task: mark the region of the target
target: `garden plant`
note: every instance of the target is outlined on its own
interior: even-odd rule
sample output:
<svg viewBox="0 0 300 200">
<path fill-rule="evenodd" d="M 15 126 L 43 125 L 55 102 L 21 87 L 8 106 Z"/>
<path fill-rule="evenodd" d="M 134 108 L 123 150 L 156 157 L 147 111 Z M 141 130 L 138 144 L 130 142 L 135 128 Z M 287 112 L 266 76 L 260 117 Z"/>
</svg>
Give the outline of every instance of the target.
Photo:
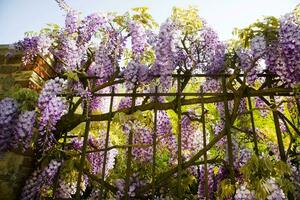
<svg viewBox="0 0 300 200">
<path fill-rule="evenodd" d="M 160 25 L 153 20 L 146 7 L 135 8 L 123 14 L 113 13 L 94 13 L 85 17 L 59 0 L 60 6 L 66 15 L 64 27 L 52 24 L 38 32 L 28 32 L 24 39 L 14 44 L 14 48 L 23 52 L 23 65 L 28 68 L 38 60 L 43 60 L 54 74 L 38 92 L 28 89 L 16 88 L 8 92 L 0 102 L 0 154 L 11 151 L 32 156 L 34 164 L 31 174 L 23 184 L 18 198 L 25 200 L 42 199 L 191 199 L 300 199 L 300 99 L 299 95 L 300 71 L 300 6 L 279 18 L 265 17 L 244 28 L 234 30 L 234 39 L 223 42 L 205 20 L 199 16 L 196 8 L 174 8 L 170 17 Z"/>
</svg>

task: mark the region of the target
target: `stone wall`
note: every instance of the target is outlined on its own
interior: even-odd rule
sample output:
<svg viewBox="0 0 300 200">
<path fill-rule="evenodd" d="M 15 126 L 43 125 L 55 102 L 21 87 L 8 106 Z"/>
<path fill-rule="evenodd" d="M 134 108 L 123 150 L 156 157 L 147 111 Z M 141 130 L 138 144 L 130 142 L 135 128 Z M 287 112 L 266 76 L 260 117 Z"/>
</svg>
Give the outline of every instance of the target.
<svg viewBox="0 0 300 200">
<path fill-rule="evenodd" d="M 3 200 L 15 200 L 20 199 L 21 190 L 24 185 L 27 178 L 32 172 L 33 168 L 33 164 L 32 162 L 33 160 L 31 155 L 24 155 L 17 153 L 11 152 L 7 152 L 5 153 L 0 155 L 0 199 Z"/>
<path fill-rule="evenodd" d="M 13 54 L 9 53 L 9 45 L 0 45 L 0 98 L 4 93 L 4 92 L 8 90 L 16 84 L 22 87 L 33 88 L 31 89 L 39 90 L 41 89 L 45 81 L 54 76 L 54 71 L 47 65 L 47 61 L 41 59 L 37 59 L 35 63 L 31 65 L 26 66 L 22 65 L 22 52 L 14 52 Z"/>
<path fill-rule="evenodd" d="M 6 91 L 16 85 L 23 87 L 31 88 L 36 90 L 40 90 L 43 86 L 44 82 L 55 75 L 54 71 L 47 65 L 46 61 L 38 58 L 34 64 L 26 66 L 22 65 L 22 52 L 14 52 L 14 54 L 9 54 L 9 45 L 0 45 L 0 99 Z M 28 176 L 32 173 L 33 167 L 32 165 L 33 155 L 25 155 L 20 152 L 7 152 L 0 155 L 0 200 L 13 200 L 20 199 L 20 194 L 22 187 L 23 187 Z"/>
</svg>

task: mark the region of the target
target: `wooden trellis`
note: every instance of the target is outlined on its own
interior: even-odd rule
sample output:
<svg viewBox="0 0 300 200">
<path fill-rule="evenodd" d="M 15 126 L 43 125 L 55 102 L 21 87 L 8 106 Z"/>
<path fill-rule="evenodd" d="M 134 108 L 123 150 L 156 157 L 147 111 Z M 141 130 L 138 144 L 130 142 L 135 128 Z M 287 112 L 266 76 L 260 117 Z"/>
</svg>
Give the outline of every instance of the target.
<svg viewBox="0 0 300 200">
<path fill-rule="evenodd" d="M 217 160 L 208 160 L 207 153 L 221 138 L 227 136 L 228 166 L 232 183 L 235 183 L 233 163 L 233 149 L 231 129 L 238 115 L 238 108 L 242 97 L 247 99 L 251 125 L 251 129 L 253 136 L 254 150 L 255 154 L 259 155 L 257 134 L 255 128 L 255 122 L 252 105 L 252 98 L 255 97 L 261 98 L 266 104 L 273 108 L 274 96 L 296 96 L 300 94 L 292 88 L 272 87 L 271 82 L 276 77 L 266 74 L 260 74 L 259 77 L 266 77 L 266 87 L 256 90 L 246 85 L 244 80 L 245 74 L 199 74 L 189 75 L 179 72 L 172 76 L 177 85 L 177 92 L 159 92 L 156 86 L 155 91 L 151 93 L 139 92 L 135 89 L 130 93 L 117 93 L 115 90 L 115 85 L 123 83 L 122 77 L 115 77 L 106 83 L 93 90 L 95 96 L 110 97 L 109 108 L 109 112 L 104 114 L 92 115 L 89 109 L 89 100 L 78 101 L 75 105 L 70 104 L 69 113 L 59 122 L 56 133 L 64 133 L 64 141 L 63 148 L 64 148 L 69 131 L 81 122 L 85 122 L 85 128 L 83 138 L 83 143 L 80 155 L 80 164 L 78 167 L 78 172 L 76 198 L 80 200 L 80 186 L 83 174 L 96 181 L 101 185 L 100 190 L 100 199 L 105 199 L 103 190 L 107 190 L 116 193 L 116 187 L 105 181 L 105 172 L 107 153 L 111 149 L 108 145 L 110 134 L 110 130 L 112 119 L 116 113 L 123 112 L 127 114 L 131 114 L 137 111 L 146 111 L 150 110 L 154 113 L 153 142 L 152 146 L 153 150 L 152 161 L 152 183 L 147 185 L 140 189 L 137 199 L 145 193 L 150 191 L 153 200 L 157 191 L 168 179 L 176 174 L 177 178 L 177 185 L 178 199 L 182 199 L 182 186 L 181 179 L 183 171 L 189 167 L 196 164 L 203 164 L 204 168 L 204 187 L 206 199 L 209 199 L 208 182 L 208 163 L 212 163 Z M 157 175 L 156 170 L 157 136 L 157 112 L 160 110 L 175 110 L 178 119 L 177 132 L 177 165 L 165 172 Z M 202 113 L 197 121 L 202 123 L 202 132 L 203 148 L 185 162 L 182 157 L 181 126 L 182 111 L 180 107 L 189 105 L 200 105 Z M 103 170 L 100 178 L 83 169 L 86 155 L 92 152 L 87 152 L 87 145 L 90 128 L 90 123 L 94 121 L 107 121 L 107 126 L 105 138 L 105 148 L 98 151 L 103 151 L 104 161 L 101 165 Z M 205 105 L 211 103 L 216 103 L 223 102 L 225 113 L 225 128 L 215 137 L 208 142 L 206 136 L 206 114 Z M 202 87 L 196 92 L 183 92 L 184 88 L 192 77 L 195 78 L 218 78 L 222 84 L 222 92 L 204 92 Z M 299 130 L 290 120 L 274 108 L 272 111 L 281 160 L 286 161 L 286 153 L 283 145 L 283 141 L 279 125 L 279 118 L 293 128 L 296 133 L 300 135 Z M 133 132 L 131 130 L 128 137 L 126 161 L 125 186 L 125 193 L 124 199 L 131 199 L 128 194 L 130 184 L 129 179 L 132 174 L 132 164 Z M 113 105 L 116 97 L 130 97 L 132 101 L 131 107 L 120 110 L 113 111 Z M 141 105 L 136 105 L 136 101 L 137 97 L 152 98 L 152 101 Z M 175 97 L 174 101 L 162 103 L 157 102 L 159 97 L 171 97 Z M 75 114 L 76 105 L 83 103 L 84 107 L 82 114 Z M 98 78 L 96 77 L 83 77 L 84 82 L 86 83 L 85 87 L 89 87 L 89 80 Z M 110 87 L 110 93 L 99 93 L 98 90 L 106 87 Z M 232 100 L 235 102 L 231 114 L 229 110 L 228 102 Z M 239 87 L 232 89 L 231 85 L 234 78 L 239 84 Z M 67 98 L 72 99 L 74 96 L 67 95 Z M 263 97 L 270 97 L 271 102 Z M 186 100 L 185 97 L 191 97 Z M 203 157 L 200 161 L 198 160 Z"/>
</svg>

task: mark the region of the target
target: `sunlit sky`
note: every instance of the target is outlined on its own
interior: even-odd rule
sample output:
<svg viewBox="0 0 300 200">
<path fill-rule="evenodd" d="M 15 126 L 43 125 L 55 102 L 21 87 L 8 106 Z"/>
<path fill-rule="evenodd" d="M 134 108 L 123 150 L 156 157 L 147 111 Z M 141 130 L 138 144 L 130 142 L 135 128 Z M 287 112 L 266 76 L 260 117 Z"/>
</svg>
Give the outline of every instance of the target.
<svg viewBox="0 0 300 200">
<path fill-rule="evenodd" d="M 198 7 L 200 16 L 206 19 L 209 24 L 217 31 L 222 40 L 226 40 L 231 38 L 233 28 L 238 27 L 245 27 L 260 17 L 269 15 L 280 16 L 292 10 L 300 1 L 294 0 L 65 0 L 73 8 L 80 11 L 85 15 L 98 11 L 103 12 L 114 11 L 123 13 L 134 7 L 146 6 L 150 8 L 150 12 L 156 21 L 162 23 L 170 14 L 173 6 L 182 7 L 187 7 L 190 5 L 194 5 Z M 21 39 L 26 31 L 37 31 L 44 27 L 47 23 L 56 23 L 62 25 L 64 24 L 64 12 L 60 10 L 55 0 L 0 0 L 0 44 L 7 44 L 12 43 Z"/>
</svg>

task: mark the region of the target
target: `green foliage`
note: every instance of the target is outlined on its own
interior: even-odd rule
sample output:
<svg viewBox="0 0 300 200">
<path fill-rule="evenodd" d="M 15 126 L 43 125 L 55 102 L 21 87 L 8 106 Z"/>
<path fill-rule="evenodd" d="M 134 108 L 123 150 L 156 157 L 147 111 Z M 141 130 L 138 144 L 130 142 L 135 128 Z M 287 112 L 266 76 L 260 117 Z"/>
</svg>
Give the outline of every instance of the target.
<svg viewBox="0 0 300 200">
<path fill-rule="evenodd" d="M 139 111 L 137 111 L 130 115 L 125 114 L 127 113 L 120 112 L 115 114 L 113 120 L 113 122 L 121 124 L 125 124 L 127 121 L 132 120 L 144 121 L 147 117 L 144 115 L 147 113 L 142 113 L 144 112 L 137 110 Z"/>
<path fill-rule="evenodd" d="M 273 161 L 267 157 L 262 157 L 260 158 L 255 155 L 253 155 L 249 161 L 242 167 L 241 167 L 240 171 L 242 174 L 249 187 L 249 189 L 255 191 L 256 199 L 266 199 L 267 195 L 268 195 L 270 190 L 268 185 L 267 180 L 273 177 L 276 181 L 279 186 L 286 192 L 292 192 L 294 188 L 292 183 L 287 177 L 291 175 L 291 171 L 289 167 L 286 163 L 277 160 Z"/>
<path fill-rule="evenodd" d="M 182 31 L 186 34 L 192 34 L 198 31 L 202 26 L 202 21 L 199 16 L 198 13 L 198 9 L 195 7 L 190 6 L 188 9 L 185 9 L 174 7 L 172 12 L 171 19 L 176 22 L 178 26 L 181 27 Z"/>
<path fill-rule="evenodd" d="M 240 44 L 244 47 L 250 47 L 250 40 L 256 36 L 258 35 L 266 37 L 267 43 L 269 43 L 276 39 L 277 37 L 278 32 L 277 31 L 279 27 L 279 21 L 276 17 L 270 16 L 267 17 L 265 17 L 261 20 L 259 20 L 245 28 L 241 29 L 235 28 L 233 34 L 238 36 Z"/>
<path fill-rule="evenodd" d="M 61 27 L 57 24 L 53 23 L 48 23 L 46 27 L 43 28 L 39 31 L 38 32 L 34 31 L 29 31 L 24 33 L 26 37 L 30 37 L 37 36 L 41 34 L 57 34 L 59 32 L 60 28 Z"/>
<path fill-rule="evenodd" d="M 155 21 L 152 16 L 148 11 L 149 11 L 148 7 L 136 7 L 138 8 L 134 8 L 131 10 L 135 13 L 132 17 L 132 19 L 139 22 L 145 26 L 150 27 L 148 28 L 158 27 L 158 25 Z"/>
<path fill-rule="evenodd" d="M 75 72 L 71 70 L 69 70 L 65 72 L 66 77 L 67 75 L 68 80 L 80 81 L 79 80 L 78 73 Z"/>
<path fill-rule="evenodd" d="M 58 33 L 60 29 L 60 26 L 57 24 L 53 23 L 49 23 L 48 22 L 47 27 L 46 27 L 42 29 L 41 29 L 40 33 L 44 34 L 47 33 L 54 33 L 52 32 Z"/>
<path fill-rule="evenodd" d="M 158 26 L 158 25 L 155 21 L 152 16 L 148 11 L 149 11 L 148 7 L 138 7 L 132 9 L 132 17 L 130 13 L 131 12 L 127 12 L 122 15 L 116 15 L 113 20 L 113 22 L 114 22 L 123 28 L 128 28 L 128 23 L 131 19 L 141 24 L 145 27 L 152 28 L 157 28 Z M 113 13 L 109 13 L 112 14 L 113 16 Z"/>
<path fill-rule="evenodd" d="M 224 200 L 229 198 L 233 196 L 235 191 L 235 186 L 230 183 L 232 182 L 228 179 L 223 179 L 225 180 L 222 180 L 219 186 L 218 191 L 218 195 L 217 199 L 220 200 Z"/>
<path fill-rule="evenodd" d="M 155 51 L 153 49 L 149 48 L 147 48 L 144 53 L 142 57 L 141 58 L 141 63 L 146 64 L 150 64 L 154 63 L 155 59 Z"/>
<path fill-rule="evenodd" d="M 130 17 L 130 16 L 129 12 L 124 13 L 126 14 L 120 15 L 116 15 L 113 20 L 113 22 L 114 22 L 119 25 L 119 26 L 124 28 L 128 26 L 128 23 L 127 23 Z M 112 15 L 113 15 L 113 13 L 109 13 Z"/>
<path fill-rule="evenodd" d="M 295 8 L 293 12 L 297 18 L 299 24 L 300 22 L 300 4 L 298 4 Z"/>
<path fill-rule="evenodd" d="M 38 93 L 35 91 L 28 88 L 23 88 L 16 86 L 12 88 L 6 93 L 5 94 L 6 97 L 10 97 L 15 99 L 19 103 L 20 107 L 21 110 L 25 111 L 30 110 L 34 110 L 37 104 L 38 98 Z"/>
</svg>

